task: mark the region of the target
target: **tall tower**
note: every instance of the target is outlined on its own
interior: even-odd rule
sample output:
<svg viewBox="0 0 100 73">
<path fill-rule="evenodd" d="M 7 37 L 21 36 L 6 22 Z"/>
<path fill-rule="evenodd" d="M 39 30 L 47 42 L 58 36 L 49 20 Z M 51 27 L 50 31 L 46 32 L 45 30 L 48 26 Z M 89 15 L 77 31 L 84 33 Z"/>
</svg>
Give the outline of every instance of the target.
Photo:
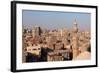
<svg viewBox="0 0 100 73">
<path fill-rule="evenodd" d="M 32 34 L 33 38 L 34 38 L 36 34 L 35 33 L 35 27 L 33 27 L 32 32 Z"/>
<path fill-rule="evenodd" d="M 73 55 L 73 59 L 75 59 L 78 55 L 78 25 L 76 19 L 75 19 L 73 23 L 74 27 L 73 26 L 72 39 L 72 47 Z"/>
<path fill-rule="evenodd" d="M 38 26 L 34 26 L 36 27 L 33 27 L 32 31 L 32 35 L 33 37 L 38 36 L 42 35 L 41 34 L 41 28 Z"/>
<path fill-rule="evenodd" d="M 36 35 L 39 36 L 41 35 L 41 28 L 38 26 L 35 27 Z"/>
</svg>

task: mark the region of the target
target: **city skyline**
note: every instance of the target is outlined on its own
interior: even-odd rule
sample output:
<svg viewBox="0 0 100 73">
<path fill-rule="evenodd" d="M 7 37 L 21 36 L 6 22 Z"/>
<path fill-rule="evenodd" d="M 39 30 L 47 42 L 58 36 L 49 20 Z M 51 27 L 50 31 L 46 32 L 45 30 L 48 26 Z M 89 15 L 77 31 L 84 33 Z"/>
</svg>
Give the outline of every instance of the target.
<svg viewBox="0 0 100 73">
<path fill-rule="evenodd" d="M 90 30 L 91 19 L 91 15 L 88 13 L 83 13 L 69 12 L 61 12 L 47 11 L 41 11 L 27 10 L 23 10 L 22 17 L 22 19 L 23 27 L 28 28 L 32 28 L 34 26 L 39 26 L 43 28 L 52 29 L 59 29 L 63 28 L 72 29 L 74 20 L 76 19 L 77 21 L 78 26 L 79 30 Z"/>
<path fill-rule="evenodd" d="M 87 32 L 86 29 L 90 30 L 90 14 L 84 13 L 80 13 L 66 12 L 59 12 L 35 11 L 24 11 L 23 14 L 23 30 L 24 28 L 23 33 L 23 60 L 22 58 L 23 63 L 32 62 L 44 62 L 57 61 L 61 61 L 78 60 L 90 60 L 91 58 L 91 44 L 90 40 L 91 38 L 91 34 L 88 30 Z M 25 27 L 29 28 L 33 28 L 31 29 L 31 32 L 30 29 L 26 29 L 25 28 Z M 48 30 L 50 31 L 46 31 L 45 28 Z M 67 29 L 70 30 L 70 31 L 65 30 Z M 86 31 L 81 31 L 81 30 L 85 30 Z M 33 26 L 37 26 L 38 27 L 36 27 Z M 57 31 L 55 30 L 56 28 L 57 30 Z M 61 29 L 64 28 L 66 29 Z M 62 30 L 59 30 L 60 29 Z M 73 32 L 70 32 L 71 31 Z"/>
</svg>

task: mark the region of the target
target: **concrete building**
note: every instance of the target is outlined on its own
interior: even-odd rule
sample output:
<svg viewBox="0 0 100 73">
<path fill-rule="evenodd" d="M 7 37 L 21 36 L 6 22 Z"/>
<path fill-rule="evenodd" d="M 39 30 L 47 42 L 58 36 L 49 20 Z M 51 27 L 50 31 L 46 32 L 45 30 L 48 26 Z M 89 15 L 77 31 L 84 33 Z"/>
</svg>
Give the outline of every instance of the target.
<svg viewBox="0 0 100 73">
<path fill-rule="evenodd" d="M 52 30 L 48 29 L 44 29 L 38 26 L 35 26 L 30 32 L 30 29 L 24 30 L 23 28 L 23 62 L 25 62 L 25 52 L 31 53 L 36 55 L 41 56 L 36 58 L 37 59 L 39 59 L 35 61 L 59 61 L 70 60 L 81 59 L 80 57 L 84 55 L 83 54 L 85 51 L 88 56 L 86 57 L 89 59 L 90 59 L 91 49 L 91 35 L 90 31 L 85 31 L 87 30 L 81 31 L 78 29 L 78 24 L 76 20 L 76 18 L 73 23 L 73 29 L 69 30 L 67 28 L 61 29 L 63 28 L 59 29 L 54 29 Z"/>
<path fill-rule="evenodd" d="M 34 46 L 31 45 L 26 47 L 26 52 L 34 54 L 40 56 L 41 55 L 40 51 L 41 53 L 41 49 L 40 45 L 32 45 Z"/>
</svg>

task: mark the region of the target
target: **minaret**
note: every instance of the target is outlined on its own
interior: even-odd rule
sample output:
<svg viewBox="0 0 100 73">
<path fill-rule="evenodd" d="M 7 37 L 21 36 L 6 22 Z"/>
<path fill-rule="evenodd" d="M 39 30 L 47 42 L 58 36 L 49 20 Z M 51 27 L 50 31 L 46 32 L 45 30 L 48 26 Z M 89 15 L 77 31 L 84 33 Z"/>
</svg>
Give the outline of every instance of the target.
<svg viewBox="0 0 100 73">
<path fill-rule="evenodd" d="M 76 19 L 75 19 L 73 23 L 74 27 L 73 28 L 73 32 L 76 33 L 78 32 L 78 25 Z"/>
<path fill-rule="evenodd" d="M 73 59 L 75 59 L 78 55 L 78 28 L 77 24 L 78 26 L 76 19 L 75 19 L 73 23 L 74 27 L 73 26 L 72 39 L 72 47 L 73 55 Z"/>
</svg>

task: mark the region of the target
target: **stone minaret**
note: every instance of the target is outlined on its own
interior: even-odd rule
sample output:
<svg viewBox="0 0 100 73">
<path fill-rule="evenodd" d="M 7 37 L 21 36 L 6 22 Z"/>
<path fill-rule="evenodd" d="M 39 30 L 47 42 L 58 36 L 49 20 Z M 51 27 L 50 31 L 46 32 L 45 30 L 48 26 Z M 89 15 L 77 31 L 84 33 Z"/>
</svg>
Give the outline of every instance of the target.
<svg viewBox="0 0 100 73">
<path fill-rule="evenodd" d="M 73 55 L 73 59 L 75 59 L 78 55 L 78 28 L 76 18 L 73 23 L 74 27 L 73 26 L 72 37 L 72 47 Z"/>
</svg>

